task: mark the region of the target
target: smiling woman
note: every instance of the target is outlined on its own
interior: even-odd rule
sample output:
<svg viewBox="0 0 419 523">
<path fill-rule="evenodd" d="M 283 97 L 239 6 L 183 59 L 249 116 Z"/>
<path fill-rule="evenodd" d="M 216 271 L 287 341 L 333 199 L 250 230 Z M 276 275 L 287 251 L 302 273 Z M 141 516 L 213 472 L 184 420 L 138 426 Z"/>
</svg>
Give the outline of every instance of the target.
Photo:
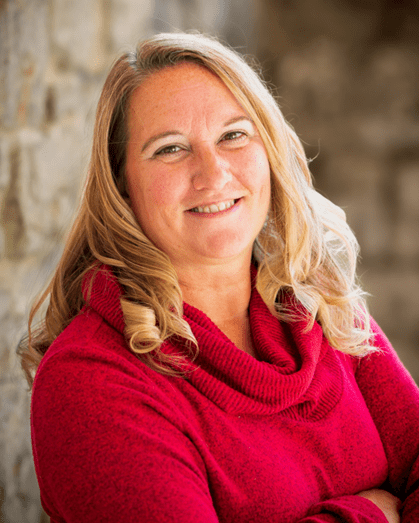
<svg viewBox="0 0 419 523">
<path fill-rule="evenodd" d="M 419 391 L 382 332 L 370 317 L 355 275 L 357 244 L 341 210 L 314 190 L 303 148 L 260 78 L 237 53 L 210 38 L 195 34 L 162 34 L 140 43 L 135 52 L 122 55 L 109 73 L 98 105 L 90 166 L 85 192 L 61 260 L 50 285 L 32 309 L 28 339 L 21 344 L 22 364 L 33 387 L 31 423 L 35 465 L 44 508 L 54 523 L 114 522 L 222 522 L 377 523 L 418 522 L 419 518 Z M 48 297 L 49 303 L 44 322 L 31 331 L 31 320 Z"/>
</svg>

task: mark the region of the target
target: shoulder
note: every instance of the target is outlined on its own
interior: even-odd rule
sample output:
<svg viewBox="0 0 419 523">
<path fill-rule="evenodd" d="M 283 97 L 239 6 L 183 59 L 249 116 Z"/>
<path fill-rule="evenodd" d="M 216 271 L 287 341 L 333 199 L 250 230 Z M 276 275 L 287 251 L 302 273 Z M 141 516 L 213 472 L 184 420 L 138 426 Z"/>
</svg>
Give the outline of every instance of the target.
<svg viewBox="0 0 419 523">
<path fill-rule="evenodd" d="M 396 416 L 396 411 L 402 405 L 407 408 L 419 409 L 419 390 L 414 380 L 401 361 L 396 351 L 384 333 L 375 321 L 371 318 L 371 327 L 373 334 L 373 343 L 377 350 L 359 360 L 355 375 L 359 387 L 370 408 L 382 409 L 383 403 L 386 399 L 386 413 L 393 412 Z"/>
<path fill-rule="evenodd" d="M 80 364 L 92 364 L 92 358 L 97 361 L 107 356 L 115 359 L 118 355 L 126 357 L 128 351 L 123 334 L 119 332 L 104 320 L 97 312 L 87 306 L 79 313 L 54 341 L 47 351 L 41 362 L 36 375 L 34 386 L 51 367 L 57 368 L 57 373 L 59 367 L 64 367 L 70 361 L 79 361 Z"/>
<path fill-rule="evenodd" d="M 398 356 L 396 351 L 387 337 L 375 320 L 370 316 L 370 324 L 372 336 L 372 345 L 377 349 L 359 360 L 357 374 L 361 376 L 363 372 L 370 372 L 376 369 L 384 368 L 389 366 L 399 373 L 404 374 L 408 374 Z"/>
<path fill-rule="evenodd" d="M 86 309 L 72 321 L 70 325 L 60 334 L 48 350 L 39 367 L 35 378 L 32 396 L 32 417 L 34 430 L 43 425 L 43 421 L 54 419 L 54 416 L 65 416 L 68 411 L 72 412 L 72 424 L 76 415 L 81 420 L 99 415 L 103 417 L 112 408 L 119 408 L 118 405 L 131 405 L 151 407 L 167 413 L 173 411 L 173 402 L 171 398 L 176 392 L 168 377 L 160 375 L 145 365 L 130 350 L 123 335 L 106 322 L 95 310 Z"/>
</svg>

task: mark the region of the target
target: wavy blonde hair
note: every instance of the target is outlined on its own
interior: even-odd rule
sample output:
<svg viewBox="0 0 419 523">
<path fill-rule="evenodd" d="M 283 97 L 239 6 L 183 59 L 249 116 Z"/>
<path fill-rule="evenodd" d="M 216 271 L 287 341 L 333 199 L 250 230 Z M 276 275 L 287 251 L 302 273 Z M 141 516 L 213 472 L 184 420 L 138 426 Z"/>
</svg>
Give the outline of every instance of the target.
<svg viewBox="0 0 419 523">
<path fill-rule="evenodd" d="M 182 336 L 193 357 L 198 351 L 197 343 L 189 326 L 182 316 L 182 295 L 174 268 L 169 259 L 143 233 L 128 203 L 125 173 L 128 104 L 133 91 L 150 75 L 159 70 L 187 61 L 198 63 L 216 74 L 224 83 L 253 120 L 265 145 L 271 168 L 272 195 L 268 220 L 255 242 L 254 255 L 258 265 L 257 288 L 268 307 L 281 320 L 292 321 L 292 314 L 279 298 L 282 292 L 290 294 L 303 306 L 309 319 L 309 326 L 318 321 L 331 345 L 342 352 L 354 355 L 363 355 L 372 350 L 369 319 L 362 291 L 356 283 L 355 270 L 359 246 L 346 222 L 344 212 L 314 190 L 304 151 L 300 141 L 283 116 L 274 98 L 253 68 L 239 55 L 216 40 L 199 34 L 160 34 L 140 43 L 134 52 L 125 54 L 116 61 L 107 78 L 97 108 L 92 152 L 87 181 L 79 210 L 67 240 L 64 252 L 49 286 L 32 308 L 29 320 L 29 335 L 21 346 L 22 364 L 29 382 L 43 355 L 54 340 L 80 311 L 85 302 L 82 295 L 82 282 L 86 273 L 99 263 L 110 266 L 123 289 L 121 304 L 126 325 L 125 334 L 131 350 L 149 366 L 162 373 L 176 374 L 186 357 L 164 354 L 160 349 L 163 342 L 173 335 Z M 30 330 L 34 317 L 44 301 L 49 298 L 49 305 L 44 319 L 35 330 Z"/>
</svg>

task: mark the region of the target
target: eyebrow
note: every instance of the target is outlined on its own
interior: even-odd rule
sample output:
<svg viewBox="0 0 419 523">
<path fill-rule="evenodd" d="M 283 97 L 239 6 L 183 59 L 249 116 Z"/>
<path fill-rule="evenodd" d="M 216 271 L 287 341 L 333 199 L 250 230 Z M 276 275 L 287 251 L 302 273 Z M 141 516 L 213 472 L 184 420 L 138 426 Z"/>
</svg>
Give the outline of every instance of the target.
<svg viewBox="0 0 419 523">
<path fill-rule="evenodd" d="M 151 137 L 146 141 L 141 150 L 141 152 L 143 152 L 154 142 L 164 137 L 174 135 L 172 136 L 178 135 L 182 135 L 176 130 L 171 130 L 160 133 Z"/>
<path fill-rule="evenodd" d="M 144 152 L 151 144 L 160 139 L 169 136 L 181 136 L 181 133 L 177 130 L 170 130 L 154 135 L 148 139 L 142 147 L 141 152 Z M 253 120 L 246 116 L 242 115 L 240 116 L 234 117 L 225 122 L 223 126 L 224 127 L 231 125 L 240 121 L 247 121 L 254 125 Z"/>
</svg>

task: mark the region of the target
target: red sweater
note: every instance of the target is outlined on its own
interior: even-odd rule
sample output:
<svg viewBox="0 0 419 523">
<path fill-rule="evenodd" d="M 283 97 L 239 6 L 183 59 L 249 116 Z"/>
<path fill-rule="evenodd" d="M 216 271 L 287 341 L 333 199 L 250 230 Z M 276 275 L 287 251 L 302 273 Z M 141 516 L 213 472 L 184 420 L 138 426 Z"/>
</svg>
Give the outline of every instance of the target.
<svg viewBox="0 0 419 523">
<path fill-rule="evenodd" d="M 362 490 L 381 486 L 403 499 L 402 522 L 419 522 L 419 391 L 380 329 L 374 324 L 376 345 L 383 351 L 360 360 L 331 349 L 318 324 L 305 333 L 305 320 L 285 325 L 272 316 L 255 289 L 252 293 L 249 310 L 252 334 L 261 362 L 240 350 L 200 311 L 185 304 L 185 317 L 199 342 L 200 352 L 196 368 L 187 379 L 159 375 L 140 362 L 129 350 L 123 336 L 124 322 L 119 300 L 121 288 L 106 270 L 96 277 L 90 302 L 55 341 L 42 361 L 35 380 L 32 402 L 32 432 L 34 459 L 44 507 L 53 523 L 134 522 L 214 523 L 218 522 L 387 523 L 384 515 L 370 500 L 354 495 Z M 164 351 L 179 351 L 179 340 L 164 345 Z"/>
</svg>

